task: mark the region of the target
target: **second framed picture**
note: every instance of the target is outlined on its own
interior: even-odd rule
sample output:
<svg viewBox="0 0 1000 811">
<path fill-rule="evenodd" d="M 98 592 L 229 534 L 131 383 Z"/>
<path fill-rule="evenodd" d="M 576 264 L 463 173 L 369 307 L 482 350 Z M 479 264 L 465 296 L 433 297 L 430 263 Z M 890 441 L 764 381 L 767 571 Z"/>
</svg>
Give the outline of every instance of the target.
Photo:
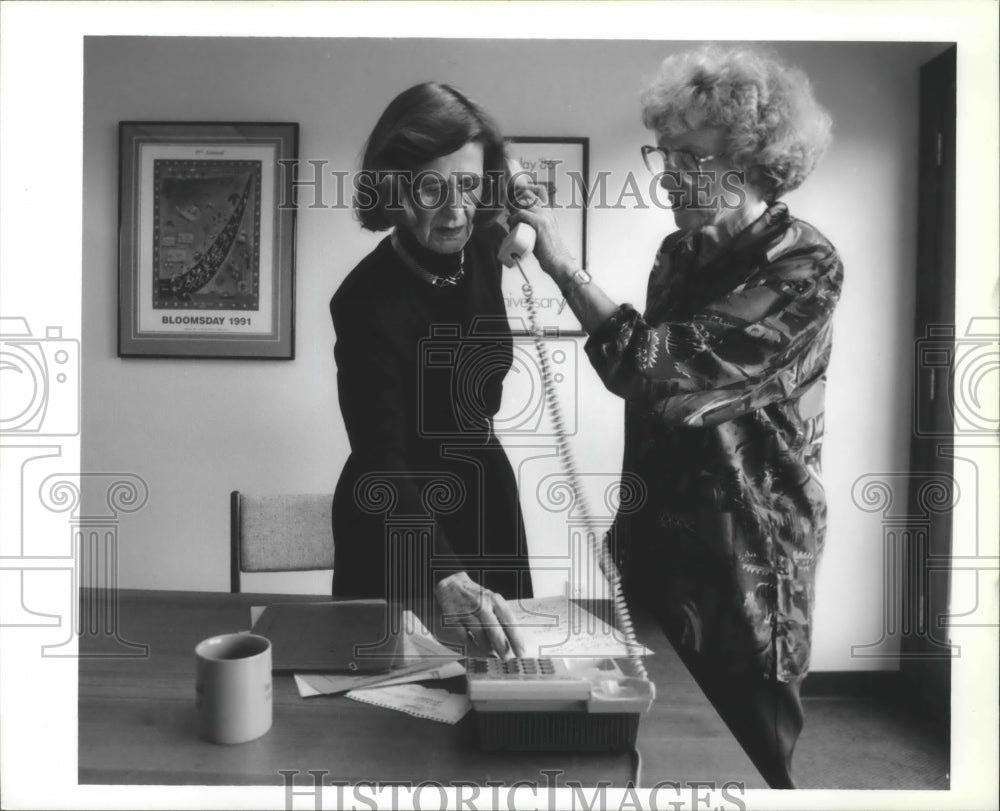
<svg viewBox="0 0 1000 811">
<path fill-rule="evenodd" d="M 585 137 L 542 137 L 517 136 L 508 138 L 508 153 L 513 165 L 529 175 L 532 182 L 546 187 L 551 207 L 563 239 L 579 260 L 583 268 L 587 268 L 587 203 L 589 199 L 589 139 Z M 548 333 L 564 335 L 584 335 L 581 326 L 556 285 L 541 269 L 533 257 L 522 264 L 531 285 L 541 327 Z M 528 306 L 523 289 L 524 280 L 516 269 L 505 269 L 502 279 L 502 288 L 511 327 L 515 334 L 525 334 L 529 328 Z"/>
<path fill-rule="evenodd" d="M 294 123 L 128 122 L 120 122 L 119 275 L 119 356 L 291 359 L 294 355 L 294 207 L 291 194 L 294 162 L 297 156 L 298 125 Z"/>
</svg>

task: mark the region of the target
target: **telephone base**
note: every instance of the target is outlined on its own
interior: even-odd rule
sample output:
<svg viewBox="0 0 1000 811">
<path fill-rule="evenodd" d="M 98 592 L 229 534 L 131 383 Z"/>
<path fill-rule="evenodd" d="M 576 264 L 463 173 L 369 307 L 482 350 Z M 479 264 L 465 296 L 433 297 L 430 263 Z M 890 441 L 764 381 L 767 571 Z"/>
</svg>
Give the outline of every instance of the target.
<svg viewBox="0 0 1000 811">
<path fill-rule="evenodd" d="M 648 711 L 655 697 L 655 686 L 646 679 L 626 676 L 613 659 L 580 657 L 544 657 L 505 660 L 493 659 L 470 659 L 467 663 L 468 695 L 476 714 L 480 745 L 485 751 L 627 751 L 634 746 L 641 714 Z"/>
<path fill-rule="evenodd" d="M 640 717 L 640 713 L 613 713 L 587 714 L 579 712 L 479 712 L 475 712 L 480 746 L 483 751 L 550 751 L 577 752 L 608 751 L 619 752 L 632 750 L 636 742 Z"/>
</svg>

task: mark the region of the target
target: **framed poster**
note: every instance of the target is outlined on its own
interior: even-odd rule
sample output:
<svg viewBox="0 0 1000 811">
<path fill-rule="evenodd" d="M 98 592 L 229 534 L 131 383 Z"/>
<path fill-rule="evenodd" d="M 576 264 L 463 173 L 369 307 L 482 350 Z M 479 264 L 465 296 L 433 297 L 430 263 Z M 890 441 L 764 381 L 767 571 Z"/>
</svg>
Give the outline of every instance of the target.
<svg viewBox="0 0 1000 811">
<path fill-rule="evenodd" d="M 295 210 L 292 198 L 293 165 L 298 155 L 298 125 L 294 123 L 128 122 L 119 123 L 119 356 L 285 359 L 294 358 L 294 246 Z"/>
<path fill-rule="evenodd" d="M 549 201 L 564 241 L 579 260 L 582 268 L 587 268 L 587 202 L 589 198 L 589 139 L 584 137 L 537 137 L 520 136 L 508 138 L 508 153 L 513 165 L 529 175 L 532 182 L 546 187 Z M 581 327 L 558 288 L 532 258 L 522 264 L 532 289 L 540 325 L 546 332 L 567 335 L 584 335 Z M 515 268 L 505 270 L 502 279 L 502 288 L 512 330 L 517 334 L 524 334 L 529 328 L 529 311 L 523 288 L 524 280 Z"/>
</svg>

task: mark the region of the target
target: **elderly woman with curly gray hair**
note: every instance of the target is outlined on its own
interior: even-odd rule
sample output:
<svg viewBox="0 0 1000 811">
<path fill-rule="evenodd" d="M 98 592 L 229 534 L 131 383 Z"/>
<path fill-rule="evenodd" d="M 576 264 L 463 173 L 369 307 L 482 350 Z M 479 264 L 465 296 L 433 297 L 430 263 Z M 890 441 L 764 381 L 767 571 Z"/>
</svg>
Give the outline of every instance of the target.
<svg viewBox="0 0 1000 811">
<path fill-rule="evenodd" d="M 566 249 L 539 186 L 524 191 L 514 222 L 528 222 L 538 232 L 535 257 L 560 288 L 589 336 L 585 350 L 607 389 L 625 400 L 624 474 L 645 482 L 645 500 L 639 508 L 618 514 L 610 535 L 629 598 L 654 613 L 699 683 L 772 788 L 793 788 L 790 758 L 804 722 L 799 689 L 809 665 L 815 571 L 824 545 L 826 506 L 820 471 L 825 379 L 831 348 L 831 318 L 841 290 L 842 266 L 835 249 L 814 226 L 795 218 L 780 198 L 806 180 L 829 143 L 831 123 L 802 72 L 757 48 L 711 46 L 669 57 L 642 94 L 643 122 L 657 137 L 641 154 L 670 203 L 677 229 L 662 241 L 649 277 L 645 311 L 612 301 Z"/>
</svg>

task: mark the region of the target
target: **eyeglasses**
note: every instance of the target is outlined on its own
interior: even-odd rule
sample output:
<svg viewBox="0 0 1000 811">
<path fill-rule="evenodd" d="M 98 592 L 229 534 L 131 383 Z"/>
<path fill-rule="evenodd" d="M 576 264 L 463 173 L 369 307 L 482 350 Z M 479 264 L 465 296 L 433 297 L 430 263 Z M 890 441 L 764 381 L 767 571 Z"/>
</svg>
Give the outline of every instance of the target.
<svg viewBox="0 0 1000 811">
<path fill-rule="evenodd" d="M 414 198 L 421 207 L 428 209 L 441 207 L 450 201 L 455 195 L 460 194 L 464 201 L 478 205 L 483 179 L 475 174 L 457 173 L 449 179 L 436 172 L 427 172 L 419 175 L 414 180 L 412 191 Z"/>
<path fill-rule="evenodd" d="M 645 145 L 641 147 L 641 152 L 645 165 L 653 175 L 659 175 L 670 169 L 675 171 L 692 172 L 698 172 L 703 164 L 720 156 L 718 155 L 711 155 L 700 157 L 686 150 L 672 150 L 661 147 Z"/>
</svg>

